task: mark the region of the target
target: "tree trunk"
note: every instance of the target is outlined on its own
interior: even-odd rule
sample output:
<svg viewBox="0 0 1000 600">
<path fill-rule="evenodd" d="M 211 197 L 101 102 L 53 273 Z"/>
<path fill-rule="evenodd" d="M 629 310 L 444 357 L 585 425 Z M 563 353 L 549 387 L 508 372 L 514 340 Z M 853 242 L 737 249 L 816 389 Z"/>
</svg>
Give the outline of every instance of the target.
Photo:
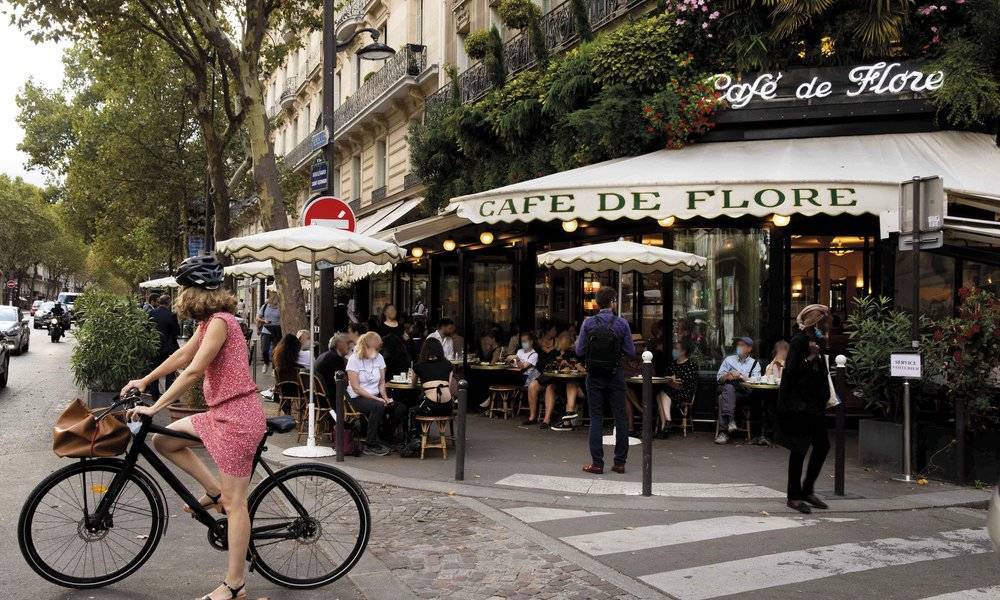
<svg viewBox="0 0 1000 600">
<path fill-rule="evenodd" d="M 262 227 L 268 231 L 289 228 L 288 217 L 285 209 L 278 170 L 270 138 L 269 123 L 265 111 L 262 88 L 256 65 L 242 64 L 240 82 L 246 115 L 245 126 L 249 138 L 253 177 L 260 204 Z M 273 262 L 275 278 L 278 289 L 283 331 L 292 332 L 308 328 L 308 323 L 304 309 L 305 304 L 299 274 L 295 263 L 281 263 Z"/>
<path fill-rule="evenodd" d="M 213 233 L 215 242 L 231 238 L 230 227 L 230 213 L 229 188 L 225 170 L 225 147 L 223 143 L 209 126 L 202 124 L 202 131 L 206 147 L 207 167 L 214 211 L 214 220 Z"/>
</svg>

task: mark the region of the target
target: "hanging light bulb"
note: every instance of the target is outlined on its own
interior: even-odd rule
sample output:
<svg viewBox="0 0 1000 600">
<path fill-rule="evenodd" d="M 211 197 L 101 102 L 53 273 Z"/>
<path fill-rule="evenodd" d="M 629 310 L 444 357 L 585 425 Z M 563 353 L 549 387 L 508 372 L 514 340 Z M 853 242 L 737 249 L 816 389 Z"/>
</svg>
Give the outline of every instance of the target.
<svg viewBox="0 0 1000 600">
<path fill-rule="evenodd" d="M 657 221 L 660 226 L 666 228 L 672 227 L 675 221 L 675 216 L 668 216 L 668 217 L 661 219 Z"/>
<path fill-rule="evenodd" d="M 578 221 L 575 219 L 570 220 L 562 222 L 562 228 L 566 233 L 571 233 L 577 230 L 579 225 Z"/>
<path fill-rule="evenodd" d="M 411 255 L 415 258 L 419 259 L 420 258 L 424 255 L 424 251 L 422 247 L 414 247 L 411 251 Z"/>
<path fill-rule="evenodd" d="M 787 226 L 790 222 L 790 216 L 784 215 L 774 214 L 772 217 L 772 222 L 775 226 L 782 227 Z"/>
<path fill-rule="evenodd" d="M 481 231 L 479 238 L 481 243 L 487 245 L 491 244 L 494 240 L 494 234 L 487 230 L 482 232 Z"/>
<path fill-rule="evenodd" d="M 446 239 L 442 244 L 445 251 L 451 251 L 455 250 L 457 244 L 454 240 L 450 239 Z"/>
</svg>

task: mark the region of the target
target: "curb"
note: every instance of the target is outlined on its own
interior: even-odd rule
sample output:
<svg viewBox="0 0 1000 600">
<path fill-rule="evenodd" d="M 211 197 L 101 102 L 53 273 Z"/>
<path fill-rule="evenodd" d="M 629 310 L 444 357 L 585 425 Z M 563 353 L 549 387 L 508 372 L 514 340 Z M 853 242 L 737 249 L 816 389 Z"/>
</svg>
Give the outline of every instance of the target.
<svg viewBox="0 0 1000 600">
<path fill-rule="evenodd" d="M 335 466 L 363 483 L 378 484 L 477 499 L 510 501 L 537 504 L 556 504 L 565 507 L 641 510 L 665 510 L 699 512 L 756 513 L 761 512 L 799 514 L 776 499 L 755 501 L 690 499 L 660 497 L 563 494 L 458 482 L 446 482 L 403 477 L 336 463 L 329 458 L 318 461 Z M 964 490 L 905 495 L 887 498 L 843 499 L 825 498 L 831 508 L 825 513 L 854 513 L 904 511 L 924 509 L 962 507 L 986 509 L 992 493 L 986 490 Z M 279 465 L 291 465 L 310 461 L 283 456 L 279 447 L 273 445 L 262 457 Z"/>
</svg>

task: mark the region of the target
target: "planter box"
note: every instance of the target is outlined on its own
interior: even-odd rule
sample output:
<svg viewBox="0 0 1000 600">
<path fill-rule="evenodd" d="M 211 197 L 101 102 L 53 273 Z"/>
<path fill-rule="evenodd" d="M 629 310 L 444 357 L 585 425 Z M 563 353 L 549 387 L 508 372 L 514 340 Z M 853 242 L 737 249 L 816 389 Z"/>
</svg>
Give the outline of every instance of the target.
<svg viewBox="0 0 1000 600">
<path fill-rule="evenodd" d="M 915 447 L 915 459 L 914 463 L 916 471 L 934 479 L 957 482 L 959 478 L 955 440 L 955 430 L 952 423 L 946 426 L 924 423 L 920 423 L 917 428 L 914 441 Z M 966 434 L 965 463 L 966 483 L 972 484 L 978 481 L 987 484 L 993 484 L 997 482 L 1000 465 L 1000 432 L 990 431 L 971 431 Z"/>
<path fill-rule="evenodd" d="M 892 422 L 874 419 L 863 419 L 858 422 L 859 432 L 859 461 L 863 466 L 875 468 L 895 474 L 902 472 L 902 451 L 903 425 Z"/>
<path fill-rule="evenodd" d="M 97 408 L 104 408 L 112 405 L 119 392 L 104 392 L 87 389 L 85 393 L 85 401 L 87 406 L 92 409 Z"/>
</svg>

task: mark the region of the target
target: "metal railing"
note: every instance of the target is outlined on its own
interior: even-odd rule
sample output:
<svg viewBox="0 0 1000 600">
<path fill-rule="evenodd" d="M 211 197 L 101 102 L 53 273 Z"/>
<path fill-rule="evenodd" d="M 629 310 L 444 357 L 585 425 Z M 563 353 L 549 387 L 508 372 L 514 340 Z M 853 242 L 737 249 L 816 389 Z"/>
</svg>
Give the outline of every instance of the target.
<svg viewBox="0 0 1000 600">
<path fill-rule="evenodd" d="M 280 102 L 283 106 L 288 102 L 292 101 L 296 97 L 298 88 L 298 78 L 294 76 L 288 76 L 285 80 L 280 97 Z"/>
<path fill-rule="evenodd" d="M 360 87 L 346 99 L 341 104 L 334 112 L 334 122 L 336 130 L 340 130 L 360 114 L 381 98 L 391 87 L 404 78 L 418 76 L 426 67 L 426 51 L 424 46 L 412 44 L 408 44 L 385 62 L 384 66 L 368 77 Z"/>
<path fill-rule="evenodd" d="M 387 185 L 382 185 L 382 186 L 373 190 L 371 195 L 372 199 L 372 203 L 378 202 L 382 200 L 386 197 L 387 193 Z"/>
<path fill-rule="evenodd" d="M 348 2 L 344 2 L 337 7 L 337 15 L 335 25 L 335 31 L 339 31 L 342 25 L 352 20 L 362 19 L 365 14 L 365 7 L 368 0 L 351 0 Z"/>
<path fill-rule="evenodd" d="M 566 50 L 578 42 L 579 38 L 571 4 L 567 1 L 558 5 L 541 17 L 540 24 L 548 51 L 552 54 Z M 587 0 L 587 7 L 591 29 L 595 31 L 627 14 L 648 0 Z M 481 99 L 494 87 L 485 64 L 478 62 L 458 75 L 459 101 L 464 104 Z M 537 61 L 527 32 L 523 30 L 504 44 L 504 64 L 508 77 L 536 65 Z M 427 98 L 425 104 L 428 109 L 447 103 L 451 98 L 450 85 L 445 85 Z"/>
</svg>

